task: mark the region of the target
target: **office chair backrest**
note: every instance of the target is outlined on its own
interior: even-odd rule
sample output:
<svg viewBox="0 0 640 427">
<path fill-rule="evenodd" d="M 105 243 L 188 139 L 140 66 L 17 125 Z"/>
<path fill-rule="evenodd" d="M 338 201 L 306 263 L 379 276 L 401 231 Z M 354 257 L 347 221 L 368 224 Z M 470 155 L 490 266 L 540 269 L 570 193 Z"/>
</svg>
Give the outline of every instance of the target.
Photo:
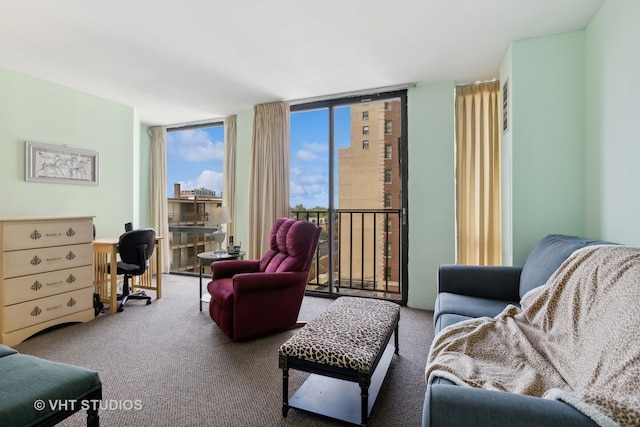
<svg viewBox="0 0 640 427">
<path fill-rule="evenodd" d="M 124 224 L 125 232 L 128 232 L 133 230 L 133 226 L 132 222 L 128 222 Z"/>
<path fill-rule="evenodd" d="M 151 228 L 143 228 L 127 232 L 121 235 L 119 241 L 119 252 L 121 260 L 126 263 L 139 265 L 143 274 L 146 269 L 148 264 L 148 260 L 151 256 L 153 252 L 155 243 L 155 230 Z"/>
</svg>

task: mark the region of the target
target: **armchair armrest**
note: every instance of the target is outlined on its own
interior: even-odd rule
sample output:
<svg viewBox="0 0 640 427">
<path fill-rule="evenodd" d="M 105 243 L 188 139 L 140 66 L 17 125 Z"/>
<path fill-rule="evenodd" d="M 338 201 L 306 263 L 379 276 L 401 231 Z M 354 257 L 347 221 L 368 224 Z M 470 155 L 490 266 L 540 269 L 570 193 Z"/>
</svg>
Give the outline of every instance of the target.
<svg viewBox="0 0 640 427">
<path fill-rule="evenodd" d="M 476 297 L 509 301 L 517 301 L 520 299 L 519 294 L 519 286 L 522 267 L 498 266 L 445 265 L 440 265 L 438 269 L 438 293 L 445 292 Z"/>
<path fill-rule="evenodd" d="M 597 426 L 594 422 L 584 414 L 569 405 L 557 400 L 547 399 L 505 392 L 452 385 L 432 384 L 428 386 L 424 404 L 422 426 L 427 427 L 467 426 L 500 427 L 504 426 L 519 427 L 540 426 L 555 427 Z"/>
<path fill-rule="evenodd" d="M 215 279 L 224 278 L 230 278 L 236 274 L 258 272 L 260 261 L 258 260 L 226 260 L 222 261 L 216 261 L 211 263 L 211 270 L 212 274 Z"/>
<path fill-rule="evenodd" d="M 236 274 L 233 278 L 234 293 L 239 293 L 257 291 L 265 291 L 286 288 L 299 285 L 305 282 L 308 276 L 308 272 L 282 272 L 280 273 L 250 273 Z"/>
</svg>

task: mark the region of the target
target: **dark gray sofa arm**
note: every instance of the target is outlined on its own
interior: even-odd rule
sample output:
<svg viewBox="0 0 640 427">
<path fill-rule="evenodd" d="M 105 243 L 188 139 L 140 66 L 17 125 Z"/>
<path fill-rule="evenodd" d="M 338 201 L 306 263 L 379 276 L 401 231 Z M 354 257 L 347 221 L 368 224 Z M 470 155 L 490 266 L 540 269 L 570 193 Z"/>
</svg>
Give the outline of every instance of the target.
<svg viewBox="0 0 640 427">
<path fill-rule="evenodd" d="M 422 427 L 457 427 L 461 426 L 470 427 L 476 426 L 481 427 L 530 427 L 534 426 L 547 427 L 570 427 L 585 426 L 592 427 L 597 426 L 591 419 L 571 406 L 560 401 L 505 392 L 450 385 L 432 384 L 428 386 L 425 398 Z"/>
<path fill-rule="evenodd" d="M 508 301 L 520 301 L 519 284 L 522 267 L 498 266 L 443 265 L 440 265 L 438 269 L 438 293 L 445 292 L 476 297 Z"/>
</svg>

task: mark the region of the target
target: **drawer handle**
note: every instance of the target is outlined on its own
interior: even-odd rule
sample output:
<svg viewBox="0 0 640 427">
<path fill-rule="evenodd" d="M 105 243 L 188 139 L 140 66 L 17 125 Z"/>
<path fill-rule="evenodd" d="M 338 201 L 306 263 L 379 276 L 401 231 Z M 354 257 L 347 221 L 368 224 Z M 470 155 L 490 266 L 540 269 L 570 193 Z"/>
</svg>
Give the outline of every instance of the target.
<svg viewBox="0 0 640 427">
<path fill-rule="evenodd" d="M 37 291 L 42 288 L 42 284 L 38 281 L 36 280 L 30 288 L 34 291 Z"/>
<path fill-rule="evenodd" d="M 42 311 L 38 306 L 34 306 L 36 307 L 31 311 L 30 315 L 34 317 L 35 317 L 42 313 Z"/>
<path fill-rule="evenodd" d="M 47 283 L 47 286 L 62 284 L 64 282 L 60 281 L 56 281 L 58 282 Z"/>
<path fill-rule="evenodd" d="M 47 233 L 46 236 L 49 237 L 61 236 L 63 234 L 59 233 Z"/>
<path fill-rule="evenodd" d="M 52 261 L 56 261 L 61 260 L 61 257 L 56 257 L 58 258 L 48 258 L 45 260 L 49 262 Z"/>
<path fill-rule="evenodd" d="M 37 240 L 42 237 L 42 236 L 38 230 L 36 229 L 30 234 L 30 238 L 33 240 Z"/>
<path fill-rule="evenodd" d="M 62 307 L 62 305 L 59 305 L 55 306 L 46 308 L 46 310 L 54 310 Z"/>
</svg>

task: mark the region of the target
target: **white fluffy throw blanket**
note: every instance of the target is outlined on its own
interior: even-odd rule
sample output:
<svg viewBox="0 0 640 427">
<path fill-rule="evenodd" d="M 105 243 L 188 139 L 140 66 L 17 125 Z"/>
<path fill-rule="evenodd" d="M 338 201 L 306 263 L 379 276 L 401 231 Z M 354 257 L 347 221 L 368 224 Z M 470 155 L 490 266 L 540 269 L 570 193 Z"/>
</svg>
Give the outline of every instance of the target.
<svg viewBox="0 0 640 427">
<path fill-rule="evenodd" d="M 427 383 L 435 376 L 444 377 L 460 385 L 504 391 L 561 400 L 573 406 L 601 425 L 640 426 L 640 248 L 620 246 L 592 246 L 574 252 L 550 278 L 546 284 L 525 297 L 522 302 L 523 309 L 510 306 L 494 318 L 473 319 L 445 328 L 434 338 L 425 371 Z"/>
</svg>

